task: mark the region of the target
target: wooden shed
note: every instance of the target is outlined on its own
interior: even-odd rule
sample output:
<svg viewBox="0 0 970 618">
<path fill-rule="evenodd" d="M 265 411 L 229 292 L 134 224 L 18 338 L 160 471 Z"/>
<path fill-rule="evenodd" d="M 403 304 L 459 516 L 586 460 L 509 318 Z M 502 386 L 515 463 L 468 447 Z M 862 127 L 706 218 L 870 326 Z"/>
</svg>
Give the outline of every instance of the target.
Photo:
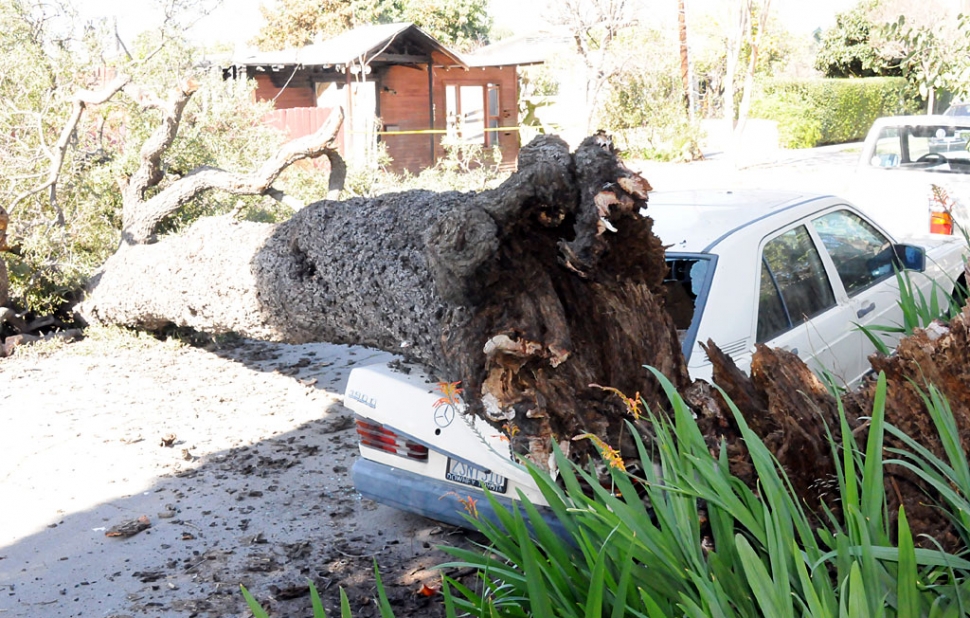
<svg viewBox="0 0 970 618">
<path fill-rule="evenodd" d="M 410 22 L 362 26 L 323 42 L 297 49 L 254 53 L 234 61 L 235 69 L 256 81 L 256 98 L 274 101 L 275 109 L 269 120 L 295 137 L 315 131 L 335 107 L 344 106 L 345 120 L 339 143 L 341 153 L 347 160 L 366 161 L 379 141 L 384 143 L 396 170 L 416 172 L 433 165 L 444 152 L 442 144 L 459 142 L 500 148 L 504 166 L 513 167 L 519 150 L 517 65 L 513 64 L 486 65 L 467 61 Z"/>
</svg>

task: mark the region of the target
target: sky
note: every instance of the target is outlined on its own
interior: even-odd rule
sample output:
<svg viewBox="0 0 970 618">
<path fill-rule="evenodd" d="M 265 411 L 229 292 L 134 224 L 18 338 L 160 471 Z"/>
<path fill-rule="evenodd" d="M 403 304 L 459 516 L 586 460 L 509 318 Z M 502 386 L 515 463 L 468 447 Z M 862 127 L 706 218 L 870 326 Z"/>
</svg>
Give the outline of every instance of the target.
<svg viewBox="0 0 970 618">
<path fill-rule="evenodd" d="M 200 21 L 188 31 L 193 40 L 206 43 L 223 42 L 244 46 L 257 32 L 262 20 L 259 5 L 273 0 L 223 0 L 221 5 L 211 14 Z M 136 35 L 161 21 L 161 14 L 155 7 L 155 0 L 74 0 L 82 15 L 88 19 L 103 18 L 117 18 L 122 38 L 129 41 Z M 772 9 L 791 32 L 797 34 L 807 34 L 819 27 L 825 28 L 834 25 L 834 15 L 852 7 L 858 0 L 773 0 Z M 527 31 L 540 19 L 545 0 L 491 0 L 493 17 L 497 27 L 507 31 L 518 32 Z M 689 11 L 705 11 L 723 0 L 685 0 Z"/>
</svg>

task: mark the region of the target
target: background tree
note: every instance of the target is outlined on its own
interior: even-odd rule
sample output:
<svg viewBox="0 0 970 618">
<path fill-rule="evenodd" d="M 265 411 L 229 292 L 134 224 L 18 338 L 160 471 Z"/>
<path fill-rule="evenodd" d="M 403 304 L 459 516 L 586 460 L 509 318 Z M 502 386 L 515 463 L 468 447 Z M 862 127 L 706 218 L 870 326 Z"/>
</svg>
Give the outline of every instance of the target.
<svg viewBox="0 0 970 618">
<path fill-rule="evenodd" d="M 616 53 L 616 43 L 620 34 L 638 24 L 639 3 L 635 0 L 557 0 L 548 4 L 547 18 L 551 24 L 565 27 L 571 36 L 574 48 L 584 67 L 586 133 L 592 130 L 599 103 L 610 80 L 617 76 L 630 58 L 630 54 Z"/>
<path fill-rule="evenodd" d="M 695 104 L 693 93 L 692 77 L 688 40 L 687 9 L 686 0 L 677 0 L 678 24 L 678 31 L 680 64 L 681 76 L 684 92 L 684 103 L 689 116 L 693 115 Z"/>
<path fill-rule="evenodd" d="M 745 2 L 749 16 L 747 21 L 752 29 L 749 33 L 747 67 L 745 74 L 741 101 L 738 111 L 737 124 L 735 128 L 735 142 L 737 142 L 743 134 L 749 114 L 754 87 L 754 80 L 758 65 L 759 53 L 762 48 L 762 44 L 766 37 L 767 28 L 769 21 L 771 0 L 762 0 L 756 9 L 750 0 Z M 753 9 L 757 11 L 757 22 L 754 23 Z"/>
<path fill-rule="evenodd" d="M 400 18 L 395 20 L 413 22 L 433 36 L 447 45 L 459 51 L 467 51 L 488 43 L 492 23 L 492 19 L 488 11 L 488 0 L 415 0 L 403 1 L 399 0 L 395 3 L 398 7 Z"/>
<path fill-rule="evenodd" d="M 487 40 L 491 25 L 487 0 L 272 0 L 271 4 L 260 6 L 265 22 L 252 43 L 261 49 L 270 50 L 298 47 L 329 38 L 354 27 L 367 24 L 406 21 L 414 23 L 442 42 L 463 52 Z"/>
<path fill-rule="evenodd" d="M 836 27 L 823 35 L 816 59 L 816 67 L 830 77 L 840 77 L 905 75 L 926 103 L 928 113 L 934 112 L 938 92 L 947 91 L 959 96 L 967 92 L 970 70 L 966 70 L 969 32 L 966 20 L 953 14 L 947 5 L 935 0 L 917 2 L 913 0 L 864 0 L 851 10 L 838 16 Z"/>
<path fill-rule="evenodd" d="M 834 27 L 824 32 L 821 36 L 814 66 L 826 77 L 834 78 L 888 76 L 897 76 L 902 74 L 897 62 L 885 57 L 879 48 L 879 24 L 874 22 L 879 4 L 879 0 L 863 0 L 850 10 L 836 15 L 836 23 Z"/>
<path fill-rule="evenodd" d="M 958 93 L 966 92 L 968 85 L 957 68 L 962 62 L 965 66 L 970 34 L 966 28 L 967 21 L 962 18 L 955 22 L 938 7 L 934 12 L 931 6 L 923 6 L 924 11 L 937 14 L 938 19 L 928 19 L 925 14 L 911 20 L 901 13 L 893 23 L 881 27 L 880 53 L 885 57 L 896 58 L 903 75 L 916 85 L 921 98 L 926 101 L 926 113 L 933 113 L 936 106 L 937 93 L 943 89 Z"/>
<path fill-rule="evenodd" d="M 630 59 L 609 82 L 596 117 L 596 125 L 610 131 L 631 157 L 666 160 L 690 160 L 700 156 L 700 127 L 692 118 L 684 104 L 685 94 L 681 71 L 681 58 L 677 52 L 681 41 L 667 28 L 649 29 L 641 26 L 627 29 L 616 41 L 616 52 Z"/>
</svg>

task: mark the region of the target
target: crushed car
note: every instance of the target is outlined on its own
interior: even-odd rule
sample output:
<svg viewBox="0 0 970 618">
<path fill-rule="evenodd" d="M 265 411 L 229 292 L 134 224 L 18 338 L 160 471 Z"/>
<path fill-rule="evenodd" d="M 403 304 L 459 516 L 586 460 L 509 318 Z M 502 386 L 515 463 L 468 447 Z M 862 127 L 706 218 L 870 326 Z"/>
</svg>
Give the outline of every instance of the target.
<svg viewBox="0 0 970 618">
<path fill-rule="evenodd" d="M 692 378 L 710 380 L 712 368 L 700 344 L 710 339 L 747 371 L 756 342 L 791 351 L 816 370 L 827 372 L 845 385 L 857 383 L 869 369 L 867 358 L 876 348 L 860 327 L 902 323 L 897 274 L 903 271 L 926 298 L 936 295 L 944 307 L 948 296 L 960 293 L 966 246 L 956 237 L 929 234 L 899 242 L 848 201 L 829 195 L 809 195 L 789 192 L 744 190 L 653 192 L 644 214 L 654 219 L 654 231 L 667 247 L 666 306 L 677 328 Z M 392 362 L 356 368 L 350 374 L 344 403 L 355 413 L 360 455 L 351 472 L 358 492 L 366 498 L 458 526 L 468 526 L 467 514 L 495 519 L 482 488 L 487 488 L 499 502 L 510 504 L 521 493 L 535 505 L 547 504 L 526 469 L 516 461 L 508 436 L 482 419 L 466 413 L 458 384 L 436 381 L 419 368 Z"/>
</svg>

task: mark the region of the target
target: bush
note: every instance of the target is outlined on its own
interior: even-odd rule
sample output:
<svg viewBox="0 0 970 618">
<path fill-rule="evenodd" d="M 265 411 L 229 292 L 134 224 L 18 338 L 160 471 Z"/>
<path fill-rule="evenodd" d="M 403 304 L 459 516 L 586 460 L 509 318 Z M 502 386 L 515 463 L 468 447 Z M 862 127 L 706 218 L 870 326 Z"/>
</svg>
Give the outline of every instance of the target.
<svg viewBox="0 0 970 618">
<path fill-rule="evenodd" d="M 775 96 L 758 98 L 753 101 L 750 112 L 751 117 L 774 120 L 778 123 L 779 145 L 784 148 L 808 148 L 813 147 L 821 141 L 821 121 L 815 109 L 808 102 L 794 94 L 785 91 Z"/>
<path fill-rule="evenodd" d="M 852 79 L 774 80 L 762 83 L 761 91 L 752 105 L 752 116 L 778 121 L 780 134 L 792 144 L 787 147 L 805 147 L 863 140 L 875 118 L 916 112 L 920 105 L 909 84 L 904 78 L 888 77 Z M 808 141 L 813 132 L 811 125 L 817 122 L 819 135 L 813 144 Z"/>
<path fill-rule="evenodd" d="M 680 78 L 674 72 L 660 70 L 642 69 L 623 73 L 611 81 L 609 95 L 604 104 L 600 119 L 604 128 L 613 134 L 620 148 L 635 158 L 663 160 L 690 160 L 698 157 L 701 132 L 699 125 L 689 119 L 683 102 Z"/>
</svg>

